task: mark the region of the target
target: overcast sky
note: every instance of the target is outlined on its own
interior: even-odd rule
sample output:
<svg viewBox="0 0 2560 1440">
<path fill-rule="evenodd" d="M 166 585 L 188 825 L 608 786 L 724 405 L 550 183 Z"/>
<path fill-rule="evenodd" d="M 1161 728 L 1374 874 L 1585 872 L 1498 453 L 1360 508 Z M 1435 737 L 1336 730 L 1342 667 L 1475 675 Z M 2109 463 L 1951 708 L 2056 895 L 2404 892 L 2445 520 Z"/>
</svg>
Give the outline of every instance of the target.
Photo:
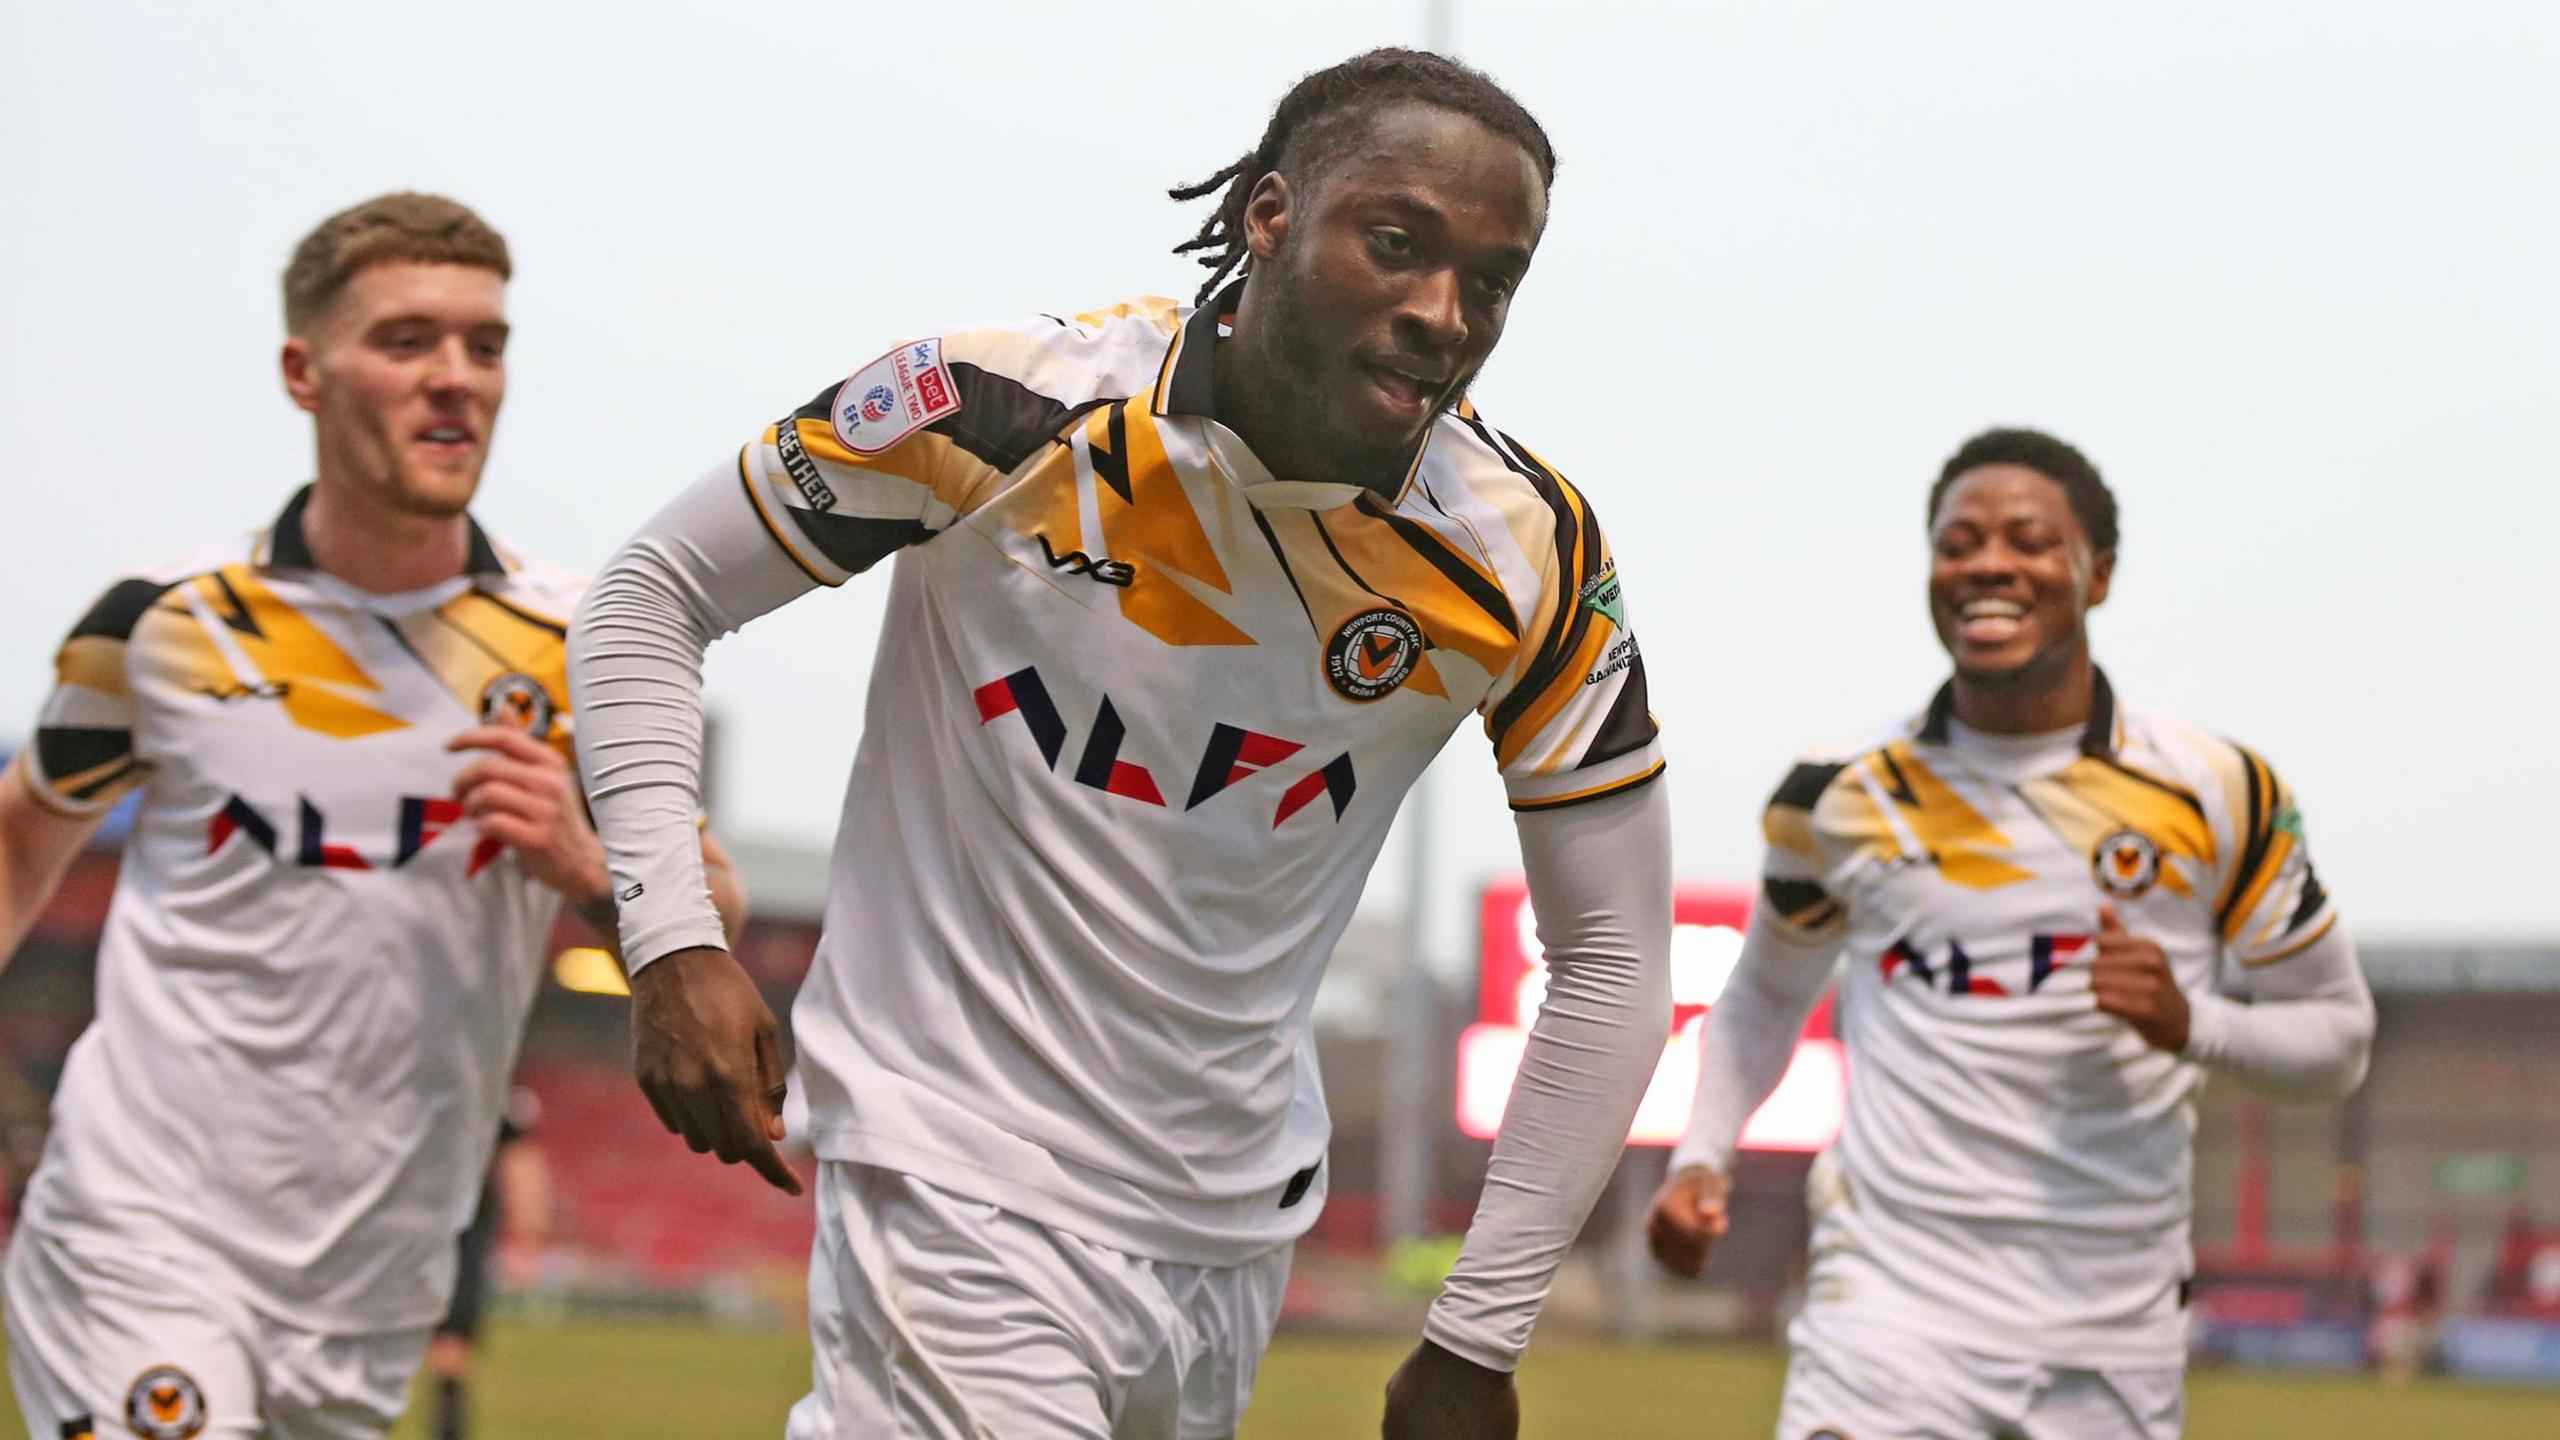
<svg viewBox="0 0 2560 1440">
<path fill-rule="evenodd" d="M 1978 427 L 2030 422 L 2082 444 L 2121 496 L 2125 546 L 2096 642 L 2121 691 L 2250 742 L 2296 786 L 2323 877 L 2367 936 L 2560 935 L 2548 820 L 2560 799 L 2560 674 L 2549 572 L 2560 562 L 2560 8 L 2530 4 L 1819 4 L 1458 4 L 1456 45 L 1542 117 L 1563 159 L 1548 234 L 1476 402 L 1591 495 L 1616 545 L 1670 750 L 1683 874 L 1753 874 L 1759 805 L 1794 753 L 1921 705 L 1944 669 L 1924 616 L 1922 501 L 1940 459 Z M 309 424 L 279 393 L 276 277 L 294 240 L 325 213 L 392 187 L 442 190 L 483 210 L 515 246 L 513 385 L 477 513 L 495 534 L 568 567 L 591 571 L 650 510 L 776 415 L 912 333 L 1195 287 L 1197 271 L 1166 253 L 1200 218 L 1162 195 L 1247 149 L 1293 78 L 1369 45 L 1422 39 L 1421 3 L 998 5 L 83 4 L 0 7 L 0 461 L 16 543 L 0 578 L 0 737 L 30 725 L 61 633 L 117 574 L 264 521 L 309 471 Z M 819 843 L 832 831 L 884 585 L 862 581 L 797 604 L 713 651 L 725 831 Z M 1446 891 L 1513 864 L 1513 843 L 1481 732 L 1468 730 L 1434 771 Z M 1391 859 L 1370 898 L 1392 906 L 1404 879 Z"/>
</svg>

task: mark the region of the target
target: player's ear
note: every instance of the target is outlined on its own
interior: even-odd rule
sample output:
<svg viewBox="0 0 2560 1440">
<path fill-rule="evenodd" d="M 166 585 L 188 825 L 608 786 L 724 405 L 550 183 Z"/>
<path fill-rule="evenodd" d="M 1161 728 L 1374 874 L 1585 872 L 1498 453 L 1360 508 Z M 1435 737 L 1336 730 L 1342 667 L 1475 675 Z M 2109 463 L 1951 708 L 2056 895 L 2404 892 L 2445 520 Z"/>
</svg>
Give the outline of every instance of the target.
<svg viewBox="0 0 2560 1440">
<path fill-rule="evenodd" d="M 285 341 L 280 353 L 280 368 L 285 388 L 296 407 L 315 414 L 319 407 L 319 389 L 316 371 L 316 357 L 311 341 L 296 334 Z"/>
<path fill-rule="evenodd" d="M 1284 249 L 1290 218 L 1292 192 L 1288 182 L 1276 171 L 1264 173 L 1248 196 L 1244 210 L 1245 235 L 1248 251 L 1255 261 L 1270 263 Z"/>
<path fill-rule="evenodd" d="M 2117 553 L 2110 549 L 2096 552 L 2092 561 L 2089 590 L 2085 608 L 2095 608 L 2103 603 L 2107 597 Z"/>
</svg>

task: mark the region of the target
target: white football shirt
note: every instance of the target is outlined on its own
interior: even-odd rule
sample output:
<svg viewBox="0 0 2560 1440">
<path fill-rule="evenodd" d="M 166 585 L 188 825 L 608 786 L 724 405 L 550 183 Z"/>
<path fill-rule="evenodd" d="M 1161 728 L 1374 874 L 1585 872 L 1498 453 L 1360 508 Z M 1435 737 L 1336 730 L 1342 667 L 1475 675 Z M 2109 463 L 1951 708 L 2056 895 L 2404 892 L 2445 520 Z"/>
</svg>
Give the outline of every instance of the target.
<svg viewBox="0 0 2560 1440">
<path fill-rule="evenodd" d="M 2103 677 L 2085 730 L 2040 738 L 1972 733 L 1953 720 L 1951 692 L 1865 746 L 1799 763 L 1771 800 L 1763 903 L 1782 937 L 1844 947 L 1838 1021 L 1852 1063 L 1844 1129 L 1811 1181 L 1815 1227 L 1808 1304 L 1892 1319 L 1983 1348 L 2077 1366 L 2180 1364 L 2184 1353 L 2192 1142 L 2204 1071 L 2093 1008 L 2087 976 L 2101 902 L 2165 951 L 2183 990 L 2241 993 L 2247 969 L 2280 965 L 2330 931 L 2338 918 L 2311 866 L 2293 796 L 2256 754 L 2155 711 L 2118 704 Z"/>
<path fill-rule="evenodd" d="M 792 1017 L 816 1150 L 825 1159 L 883 1165 L 1144 1256 L 1229 1265 L 1301 1233 L 1320 1208 L 1328 1127 L 1308 1019 L 1314 989 L 1407 789 L 1457 726 L 1481 716 L 1516 808 L 1568 805 L 1645 784 L 1663 764 L 1612 561 L 1590 508 L 1550 467 L 1463 406 L 1441 418 L 1395 494 L 1275 477 L 1217 418 L 1211 363 L 1222 311 L 1150 299 L 1090 314 L 954 332 L 901 345 L 766 431 L 740 454 L 732 506 L 752 508 L 775 542 L 759 561 L 830 585 L 895 555 L 888 607 L 835 853 L 823 938 Z M 614 861 L 630 962 L 721 940 L 684 855 L 635 860 L 612 824 L 617 790 L 662 784 L 681 805 L 694 780 L 679 750 L 635 738 L 583 756 Z M 603 714 L 613 677 L 580 661 L 581 702 Z M 599 613 L 579 622 L 601 653 L 622 642 Z"/>
<path fill-rule="evenodd" d="M 25 1201 L 25 1222 L 68 1244 L 208 1255 L 256 1308 L 306 1328 L 338 1333 L 424 1327 L 440 1313 L 452 1284 L 455 1241 L 478 1195 L 559 897 L 476 831 L 451 798 L 455 774 L 474 757 L 445 751 L 453 734 L 485 722 L 514 724 L 567 749 L 564 626 L 582 582 L 500 549 L 473 525 L 468 575 L 419 593 L 373 596 L 316 572 L 300 527 L 307 489 L 266 530 L 109 588 L 64 644 L 26 769 L 39 801 L 70 814 L 97 814 L 137 787 L 143 795 L 100 943 L 94 1021 L 72 1048 L 54 1105 L 54 1125 Z"/>
</svg>

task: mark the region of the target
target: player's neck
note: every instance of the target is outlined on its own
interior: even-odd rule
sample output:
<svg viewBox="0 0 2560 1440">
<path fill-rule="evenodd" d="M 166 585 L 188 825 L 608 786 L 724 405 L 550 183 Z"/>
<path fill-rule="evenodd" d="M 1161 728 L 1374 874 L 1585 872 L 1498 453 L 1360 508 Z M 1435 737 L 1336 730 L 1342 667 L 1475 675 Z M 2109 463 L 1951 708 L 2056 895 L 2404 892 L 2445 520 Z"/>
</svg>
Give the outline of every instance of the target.
<svg viewBox="0 0 2560 1440">
<path fill-rule="evenodd" d="M 2050 675 L 2019 675 L 2003 677 L 1968 677 L 1960 672 L 1954 678 L 1954 717 L 1974 731 L 2000 735 L 2044 734 L 2085 725 L 2095 705 L 2095 666 L 2084 648 Z"/>
<path fill-rule="evenodd" d="M 1294 481 L 1362 486 L 1392 496 L 1402 484 L 1404 470 L 1347 457 L 1339 448 L 1327 446 L 1302 423 L 1292 423 L 1292 416 L 1303 414 L 1303 407 L 1291 405 L 1289 384 L 1279 365 L 1245 339 L 1245 318 L 1240 316 L 1236 332 L 1220 342 L 1212 353 L 1212 371 L 1218 421 L 1239 436 L 1273 476 Z"/>
<path fill-rule="evenodd" d="M 305 541 L 316 569 L 367 592 L 393 594 L 424 588 L 463 574 L 469 555 L 469 521 L 465 516 L 425 517 L 371 502 L 351 484 L 333 484 L 325 477 L 317 483 L 300 519 Z"/>
</svg>

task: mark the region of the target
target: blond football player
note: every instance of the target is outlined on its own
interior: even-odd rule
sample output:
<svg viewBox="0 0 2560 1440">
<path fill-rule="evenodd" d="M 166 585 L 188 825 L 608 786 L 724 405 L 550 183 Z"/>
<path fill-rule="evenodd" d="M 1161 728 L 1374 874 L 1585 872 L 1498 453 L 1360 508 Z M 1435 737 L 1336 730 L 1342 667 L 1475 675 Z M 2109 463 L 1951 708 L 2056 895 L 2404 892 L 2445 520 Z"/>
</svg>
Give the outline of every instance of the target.
<svg viewBox="0 0 2560 1440">
<path fill-rule="evenodd" d="M 2255 752 L 2118 696 L 2091 659 L 2086 616 L 2107 597 L 2117 561 L 2117 505 L 2095 468 L 2074 448 L 2034 430 L 1993 430 L 1969 440 L 1946 464 L 1929 498 L 1930 609 L 1955 673 L 1925 709 L 1857 746 L 1805 760 L 1781 784 L 1766 813 L 1767 873 L 1738 967 L 1711 1015 L 1693 1118 L 1649 1218 L 1653 1253 L 1674 1271 L 1695 1276 L 1723 1229 L 1737 1135 L 1783 1074 L 1797 1033 L 1840 962 L 1840 1025 L 1851 1063 L 1846 1123 L 1809 1182 L 1815 1225 L 1805 1307 L 1793 1325 L 1780 1440 L 1992 1437 L 1996 1440 L 2167 1440 L 2181 1431 L 2194 1101 L 2211 1074 L 2303 1100 L 2343 1096 L 2364 1074 L 2374 1015 L 2353 949 L 2311 864 L 2294 796 Z"/>
<path fill-rule="evenodd" d="M 466 207 L 432 196 L 394 193 L 330 217 L 301 242 L 285 275 L 284 388 L 314 422 L 313 476 L 265 527 L 115 582 L 72 628 L 32 743 L 0 778 L 0 952 L 13 951 L 85 839 L 121 797 L 141 796 L 98 956 L 96 1019 L 72 1048 L 6 1268 L 6 1306 L 14 1387 L 33 1437 L 376 1437 L 394 1421 L 454 1278 L 454 1251 L 489 1158 L 548 929 L 564 900 L 612 930 L 605 858 L 573 786 L 563 634 L 581 582 L 493 541 L 469 516 L 506 386 L 505 241 Z M 738 909 L 725 864 L 707 840 L 700 854 L 725 914 Z"/>
</svg>

